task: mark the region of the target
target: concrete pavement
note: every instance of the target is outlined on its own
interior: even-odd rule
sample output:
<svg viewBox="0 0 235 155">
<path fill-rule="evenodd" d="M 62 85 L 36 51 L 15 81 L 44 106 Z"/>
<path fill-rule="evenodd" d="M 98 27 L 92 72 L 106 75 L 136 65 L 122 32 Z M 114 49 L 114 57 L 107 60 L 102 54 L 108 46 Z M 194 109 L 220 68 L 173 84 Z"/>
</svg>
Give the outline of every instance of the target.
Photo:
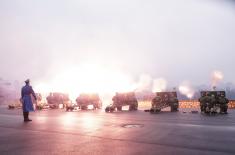
<svg viewBox="0 0 235 155">
<path fill-rule="evenodd" d="M 199 113 L 193 114 L 188 110 L 185 114 L 182 110 L 176 113 L 164 112 L 157 114 L 150 114 L 142 111 L 130 112 L 105 113 L 104 111 L 88 111 L 66 112 L 63 110 L 55 110 L 39 111 L 29 114 L 33 121 L 25 124 L 21 115 L 21 110 L 8 110 L 5 108 L 0 108 L 0 154 L 83 154 L 159 154 L 235 154 L 235 110 L 230 110 L 228 115 L 205 116 Z"/>
</svg>

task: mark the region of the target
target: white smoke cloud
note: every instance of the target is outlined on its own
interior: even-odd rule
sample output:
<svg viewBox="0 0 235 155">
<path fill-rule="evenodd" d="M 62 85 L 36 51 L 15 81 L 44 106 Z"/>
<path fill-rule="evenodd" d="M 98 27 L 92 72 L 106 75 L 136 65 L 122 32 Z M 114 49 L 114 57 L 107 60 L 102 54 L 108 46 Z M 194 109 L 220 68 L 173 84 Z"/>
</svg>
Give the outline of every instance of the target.
<svg viewBox="0 0 235 155">
<path fill-rule="evenodd" d="M 137 92 L 146 91 L 151 91 L 152 87 L 152 85 L 153 81 L 151 76 L 147 74 L 142 74 L 139 79 L 139 81 L 134 85 L 136 85 L 135 88 L 136 86 L 136 90 Z"/>
<path fill-rule="evenodd" d="M 166 79 L 161 77 L 162 78 L 157 78 L 155 79 L 149 75 L 147 74 L 142 74 L 139 79 L 139 80 L 135 85 L 135 91 L 138 92 L 144 91 L 159 92 L 166 90 L 167 85 L 167 81 Z"/>
<path fill-rule="evenodd" d="M 153 82 L 153 87 L 152 91 L 155 92 L 160 92 L 166 90 L 167 85 L 167 81 L 163 78 L 156 78 L 158 79 L 154 79 Z"/>
<path fill-rule="evenodd" d="M 214 90 L 215 88 L 219 83 L 220 82 L 224 79 L 224 75 L 222 71 L 216 70 L 212 72 L 211 77 L 211 86 Z"/>
<path fill-rule="evenodd" d="M 29 77 L 33 81 L 38 79 L 42 81 L 44 77 L 51 77 L 53 75 L 48 68 L 52 65 L 54 70 L 61 70 L 61 66 L 66 66 L 70 63 L 77 64 L 87 60 L 100 62 L 104 62 L 108 65 L 123 65 L 129 73 L 136 76 L 146 72 L 154 77 L 161 75 L 169 77 L 169 80 L 175 83 L 188 74 L 195 72 L 191 68 L 199 67 L 204 69 L 197 70 L 197 74 L 202 76 L 192 76 L 190 80 L 196 83 L 200 83 L 204 81 L 204 76 L 207 74 L 205 70 L 209 70 L 209 66 L 218 66 L 218 61 L 211 61 L 208 66 L 208 61 L 212 55 L 216 60 L 220 59 L 224 67 L 223 71 L 229 70 L 234 56 L 235 22 L 234 5 L 234 1 L 218 1 L 212 0 L 208 1 L 184 0 L 174 1 L 176 0 L 160 1 L 153 0 L 147 1 L 127 1 L 123 0 L 115 1 L 102 0 L 98 2 L 93 0 L 79 1 L 71 1 L 61 0 L 56 3 L 58 7 L 54 7 L 54 2 L 50 3 L 46 1 L 30 1 L 19 3 L 13 3 L 10 1 L 0 1 L 1 24 L 0 27 L 0 49 L 1 53 L 0 62 L 0 75 L 7 79 L 22 81 Z M 233 80 L 233 73 L 225 76 L 229 81 Z M 40 22 L 43 27 L 37 26 Z M 185 68 L 178 71 L 177 68 Z M 182 22 L 175 22 L 176 19 Z M 166 67 L 169 69 L 162 69 Z M 181 76 L 174 76 L 176 74 Z"/>
<path fill-rule="evenodd" d="M 180 93 L 187 96 L 188 98 L 192 98 L 194 96 L 195 92 L 195 91 L 190 82 L 188 81 L 184 81 L 183 83 L 179 85 L 179 89 Z"/>
</svg>

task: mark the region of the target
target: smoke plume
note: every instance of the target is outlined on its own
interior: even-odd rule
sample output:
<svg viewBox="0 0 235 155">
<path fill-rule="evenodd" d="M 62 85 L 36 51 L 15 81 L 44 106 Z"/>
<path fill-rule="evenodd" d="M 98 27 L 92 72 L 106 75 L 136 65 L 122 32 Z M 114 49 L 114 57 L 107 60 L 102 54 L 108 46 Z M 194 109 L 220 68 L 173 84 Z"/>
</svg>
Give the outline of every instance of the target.
<svg viewBox="0 0 235 155">
<path fill-rule="evenodd" d="M 163 78 L 156 78 L 158 79 L 154 79 L 153 82 L 153 90 L 152 88 L 153 92 L 160 92 L 166 90 L 167 85 L 167 81 Z"/>
<path fill-rule="evenodd" d="M 224 76 L 222 72 L 218 70 L 216 70 L 212 72 L 211 77 L 211 86 L 213 90 L 214 88 L 215 90 L 216 86 L 218 86 L 219 82 L 223 80 Z"/>
<path fill-rule="evenodd" d="M 180 93 L 187 96 L 188 98 L 192 98 L 194 96 L 195 92 L 195 91 L 190 82 L 188 81 L 184 81 L 183 83 L 179 85 L 179 89 Z"/>
<path fill-rule="evenodd" d="M 152 87 L 152 85 L 153 81 L 151 76 L 147 74 L 142 74 L 139 79 L 139 81 L 135 84 L 136 90 L 137 92 L 146 91 L 151 91 Z"/>
</svg>

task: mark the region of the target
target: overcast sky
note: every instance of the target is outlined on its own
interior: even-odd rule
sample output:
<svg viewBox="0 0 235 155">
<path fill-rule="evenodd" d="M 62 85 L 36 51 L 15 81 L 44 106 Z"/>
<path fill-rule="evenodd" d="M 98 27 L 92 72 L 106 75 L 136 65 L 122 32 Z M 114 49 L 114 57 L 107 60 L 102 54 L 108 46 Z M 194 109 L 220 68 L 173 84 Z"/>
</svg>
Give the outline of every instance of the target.
<svg viewBox="0 0 235 155">
<path fill-rule="evenodd" d="M 164 77 L 171 84 L 176 84 L 186 80 L 192 81 L 195 85 L 207 83 L 210 79 L 210 75 L 213 70 L 218 70 L 224 73 L 224 82 L 235 82 L 234 76 L 235 74 L 234 66 L 235 52 L 235 3 L 231 0 L 0 0 L 0 72 L 0 77 L 6 79 L 23 81 L 27 78 L 34 80 L 44 80 L 50 77 L 62 68 L 68 67 L 72 65 L 75 67 L 83 63 L 92 63 L 104 66 L 113 66 L 120 69 L 124 72 L 130 74 L 133 78 L 137 78 L 143 74 L 147 74 L 154 78 Z"/>
</svg>

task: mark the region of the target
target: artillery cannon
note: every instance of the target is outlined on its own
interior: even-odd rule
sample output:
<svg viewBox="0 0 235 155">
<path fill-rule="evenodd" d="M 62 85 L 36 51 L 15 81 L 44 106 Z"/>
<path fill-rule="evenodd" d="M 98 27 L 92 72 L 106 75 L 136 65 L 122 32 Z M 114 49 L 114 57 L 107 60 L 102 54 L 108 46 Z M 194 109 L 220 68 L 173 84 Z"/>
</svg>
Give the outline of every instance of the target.
<svg viewBox="0 0 235 155">
<path fill-rule="evenodd" d="M 201 97 L 199 99 L 201 112 L 204 113 L 209 114 L 214 113 L 218 113 L 218 112 L 223 114 L 227 114 L 228 104 L 229 100 L 226 98 L 226 94 L 225 91 L 201 91 Z"/>
<path fill-rule="evenodd" d="M 151 106 L 152 106 L 150 110 L 151 113 L 155 113 L 159 112 L 163 109 L 167 107 L 170 107 L 171 108 L 171 112 L 173 112 L 178 111 L 179 103 L 177 97 L 177 93 L 175 92 L 156 92 L 156 96 L 152 99 Z"/>
<path fill-rule="evenodd" d="M 71 111 L 78 107 L 79 109 L 84 110 L 88 110 L 90 105 L 91 107 L 92 105 L 92 109 L 101 109 L 102 107 L 102 102 L 98 94 L 88 94 L 82 93 L 84 94 L 80 94 L 78 98 L 77 96 L 76 103 L 76 104 L 66 106 L 66 111 Z"/>
<path fill-rule="evenodd" d="M 48 95 L 46 99 L 48 104 L 50 108 L 54 109 L 59 108 L 59 105 L 62 104 L 63 106 L 63 107 L 70 101 L 69 96 L 68 94 L 60 93 L 56 92 L 54 93 L 50 93 L 49 96 Z"/>
<path fill-rule="evenodd" d="M 112 99 L 113 103 L 107 106 L 105 109 L 106 112 L 114 112 L 115 110 L 120 111 L 122 111 L 122 107 L 125 106 L 129 106 L 129 111 L 136 111 L 138 108 L 138 102 L 137 100 L 134 92 L 130 92 L 128 93 L 116 93 L 116 94 Z"/>
</svg>

